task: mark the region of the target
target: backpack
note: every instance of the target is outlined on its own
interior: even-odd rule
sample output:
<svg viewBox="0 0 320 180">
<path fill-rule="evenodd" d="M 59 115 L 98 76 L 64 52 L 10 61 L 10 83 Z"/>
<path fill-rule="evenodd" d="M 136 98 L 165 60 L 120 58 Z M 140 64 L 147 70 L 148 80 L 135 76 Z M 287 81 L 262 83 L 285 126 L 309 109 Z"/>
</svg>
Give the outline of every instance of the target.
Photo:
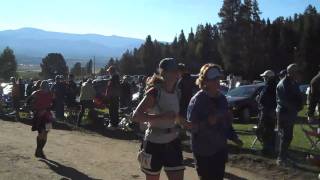
<svg viewBox="0 0 320 180">
<path fill-rule="evenodd" d="M 150 90 L 151 88 L 155 88 L 157 92 L 156 97 L 156 105 L 160 110 L 160 107 L 158 103 L 160 101 L 162 88 L 161 89 L 160 84 L 156 84 L 156 85 L 151 86 L 145 89 L 144 96 L 145 96 L 149 89 Z M 176 83 L 175 88 L 175 92 L 177 93 L 178 99 L 179 101 L 181 97 L 181 91 L 179 87 L 178 88 L 178 83 Z"/>
</svg>

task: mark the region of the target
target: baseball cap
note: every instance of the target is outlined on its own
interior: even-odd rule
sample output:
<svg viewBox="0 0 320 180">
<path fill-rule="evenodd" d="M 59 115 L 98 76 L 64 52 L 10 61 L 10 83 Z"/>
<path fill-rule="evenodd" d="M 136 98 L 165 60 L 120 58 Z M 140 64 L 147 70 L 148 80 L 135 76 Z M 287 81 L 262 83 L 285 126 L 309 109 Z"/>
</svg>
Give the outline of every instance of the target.
<svg viewBox="0 0 320 180">
<path fill-rule="evenodd" d="M 178 69 L 181 71 L 186 71 L 187 69 L 185 64 L 181 63 L 178 64 Z"/>
<path fill-rule="evenodd" d="M 223 77 L 223 75 L 219 68 L 213 67 L 214 68 L 210 68 L 207 73 L 206 76 L 207 80 L 215 80 L 215 79 Z"/>
<path fill-rule="evenodd" d="M 287 70 L 285 69 L 283 69 L 283 71 L 282 69 L 278 75 L 281 76 L 285 76 L 287 74 Z"/>
<path fill-rule="evenodd" d="M 173 58 L 164 58 L 166 59 L 162 59 L 159 64 L 159 69 L 161 69 L 165 71 L 173 71 L 178 70 L 178 65 L 177 61 Z"/>
<path fill-rule="evenodd" d="M 290 64 L 287 68 L 287 74 L 291 75 L 297 72 L 298 72 L 298 68 L 297 64 L 293 63 L 295 64 Z"/>
<path fill-rule="evenodd" d="M 271 77 L 275 76 L 275 73 L 271 70 L 267 70 L 263 73 L 259 75 L 262 77 Z"/>
</svg>

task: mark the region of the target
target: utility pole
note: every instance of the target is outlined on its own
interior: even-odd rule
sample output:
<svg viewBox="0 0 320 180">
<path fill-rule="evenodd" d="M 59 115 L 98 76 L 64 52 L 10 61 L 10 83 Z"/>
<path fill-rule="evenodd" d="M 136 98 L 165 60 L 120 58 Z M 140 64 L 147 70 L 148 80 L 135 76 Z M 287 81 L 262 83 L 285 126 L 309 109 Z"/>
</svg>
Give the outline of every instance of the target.
<svg viewBox="0 0 320 180">
<path fill-rule="evenodd" d="M 94 55 L 93 62 L 93 74 L 95 77 L 95 57 Z"/>
</svg>

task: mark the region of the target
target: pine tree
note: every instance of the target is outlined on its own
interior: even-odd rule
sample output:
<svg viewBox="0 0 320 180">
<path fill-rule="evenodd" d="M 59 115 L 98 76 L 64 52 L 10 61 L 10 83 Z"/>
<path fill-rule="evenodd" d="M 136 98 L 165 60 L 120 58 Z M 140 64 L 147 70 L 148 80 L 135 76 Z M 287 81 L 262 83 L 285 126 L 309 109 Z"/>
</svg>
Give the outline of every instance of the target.
<svg viewBox="0 0 320 180">
<path fill-rule="evenodd" d="M 172 56 L 170 57 L 177 58 L 178 58 L 178 50 L 179 48 L 177 36 L 175 36 L 173 42 L 172 41 L 170 49 L 170 53 Z"/>
<path fill-rule="evenodd" d="M 8 80 L 11 78 L 9 77 L 14 77 L 18 74 L 16 73 L 17 69 L 17 64 L 15 56 L 13 50 L 8 47 L 6 47 L 3 51 L 1 55 L 0 56 L 0 79 L 3 78 L 4 80 Z"/>
<path fill-rule="evenodd" d="M 72 68 L 71 67 L 70 73 L 74 75 L 75 76 L 76 76 L 80 77 L 82 74 L 81 63 L 80 62 L 76 62 Z"/>
<path fill-rule="evenodd" d="M 49 53 L 46 57 L 42 59 L 42 63 L 40 65 L 42 71 L 40 72 L 40 76 L 41 76 L 45 79 L 49 79 L 49 78 L 53 79 L 56 75 L 62 75 L 66 76 L 68 73 L 68 68 L 66 64 L 66 62 L 63 56 L 59 53 Z"/>
<path fill-rule="evenodd" d="M 261 12 L 259 7 L 258 2 L 257 0 L 252 0 L 252 17 L 253 21 L 257 23 L 258 22 L 260 22 L 260 16 Z"/>
<path fill-rule="evenodd" d="M 187 46 L 187 41 L 184 34 L 183 30 L 181 30 L 181 32 L 179 36 L 178 43 L 178 59 L 180 60 L 184 63 L 186 63 Z"/>
<path fill-rule="evenodd" d="M 155 59 L 154 54 L 155 51 L 153 41 L 152 43 L 152 39 L 150 35 L 148 35 L 145 42 L 143 46 L 142 55 L 142 60 L 144 64 L 144 69 L 146 73 L 147 74 L 151 75 L 156 69 L 157 60 Z"/>
<path fill-rule="evenodd" d="M 93 62 L 91 58 L 86 64 L 85 66 L 86 74 L 91 76 L 93 73 Z"/>
<path fill-rule="evenodd" d="M 219 51 L 221 55 L 224 66 L 227 71 L 236 74 L 243 74 L 243 64 L 240 59 L 241 52 L 239 50 L 243 44 L 240 43 L 240 39 L 241 35 L 238 30 L 237 23 L 237 17 L 239 14 L 241 6 L 241 0 L 224 0 L 222 8 L 220 10 L 219 15 L 222 21 L 219 23 L 219 27 L 221 35 L 221 40 L 219 44 Z"/>
<path fill-rule="evenodd" d="M 191 30 L 188 36 L 187 48 L 186 63 L 187 67 L 189 67 L 190 71 L 194 73 L 198 73 L 195 71 L 199 71 L 198 70 L 195 63 L 196 62 L 196 58 L 195 51 L 196 47 L 195 36 L 193 32 L 193 31 L 192 27 Z"/>
</svg>

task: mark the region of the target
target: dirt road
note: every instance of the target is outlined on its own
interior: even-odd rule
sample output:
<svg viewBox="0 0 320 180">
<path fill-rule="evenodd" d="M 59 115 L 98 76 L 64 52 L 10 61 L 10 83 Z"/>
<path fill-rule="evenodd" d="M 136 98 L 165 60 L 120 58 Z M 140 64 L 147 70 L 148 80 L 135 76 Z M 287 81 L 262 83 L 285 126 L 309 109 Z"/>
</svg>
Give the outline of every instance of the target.
<svg viewBox="0 0 320 180">
<path fill-rule="evenodd" d="M 16 179 L 18 180 L 27 179 L 38 180 L 51 179 L 74 179 L 78 180 L 85 179 L 127 180 L 143 180 L 145 175 L 140 172 L 136 158 L 136 154 L 139 144 L 136 140 L 123 140 L 110 138 L 94 133 L 66 130 L 53 130 L 49 133 L 47 146 L 45 148 L 45 152 L 49 160 L 41 160 L 34 157 L 35 141 L 36 133 L 30 131 L 30 126 L 20 123 L 0 120 L 0 180 Z M 227 179 L 265 179 L 252 173 L 235 168 L 227 167 Z M 185 174 L 185 180 L 196 180 L 197 178 L 194 167 L 187 167 Z M 185 158 L 191 158 L 191 153 L 185 153 Z M 167 179 L 163 172 L 161 179 Z"/>
</svg>

